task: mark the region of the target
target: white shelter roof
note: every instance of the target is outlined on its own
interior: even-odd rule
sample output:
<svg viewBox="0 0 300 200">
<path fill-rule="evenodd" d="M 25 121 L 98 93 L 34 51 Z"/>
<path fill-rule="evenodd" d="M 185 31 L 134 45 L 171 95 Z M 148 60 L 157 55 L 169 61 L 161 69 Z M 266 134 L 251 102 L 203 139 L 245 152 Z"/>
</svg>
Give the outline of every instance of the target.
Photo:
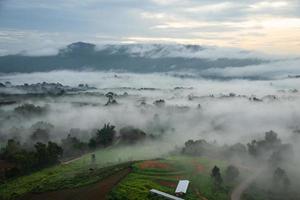
<svg viewBox="0 0 300 200">
<path fill-rule="evenodd" d="M 175 193 L 186 193 L 188 188 L 189 182 L 188 180 L 180 180 L 175 191 Z"/>
<path fill-rule="evenodd" d="M 162 196 L 168 199 L 173 200 L 182 200 L 184 199 L 171 195 L 164 192 L 159 191 L 155 189 L 151 189 L 150 192 L 157 195 Z"/>
</svg>

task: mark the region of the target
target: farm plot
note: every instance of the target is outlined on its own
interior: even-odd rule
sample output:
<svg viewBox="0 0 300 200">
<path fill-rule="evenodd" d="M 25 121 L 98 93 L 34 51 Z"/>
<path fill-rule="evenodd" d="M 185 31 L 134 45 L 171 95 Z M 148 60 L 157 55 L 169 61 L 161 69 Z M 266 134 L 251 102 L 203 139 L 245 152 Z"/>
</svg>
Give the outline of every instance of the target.
<svg viewBox="0 0 300 200">
<path fill-rule="evenodd" d="M 154 197 L 148 193 L 150 189 L 156 189 L 170 194 L 174 194 L 177 184 L 180 179 L 186 179 L 191 181 L 191 183 L 187 193 L 184 198 L 188 200 L 197 199 L 227 200 L 230 195 L 230 188 L 226 186 L 216 192 L 213 188 L 213 184 L 210 177 L 210 172 L 214 165 L 218 165 L 222 169 L 226 168 L 226 163 L 218 160 L 212 160 L 207 158 L 203 158 L 182 156 L 176 156 L 172 157 L 169 157 L 165 159 L 141 161 L 133 165 L 133 171 L 115 187 L 109 195 L 109 199 L 126 199 L 130 200 L 137 199 L 161 199 L 158 197 Z"/>
</svg>

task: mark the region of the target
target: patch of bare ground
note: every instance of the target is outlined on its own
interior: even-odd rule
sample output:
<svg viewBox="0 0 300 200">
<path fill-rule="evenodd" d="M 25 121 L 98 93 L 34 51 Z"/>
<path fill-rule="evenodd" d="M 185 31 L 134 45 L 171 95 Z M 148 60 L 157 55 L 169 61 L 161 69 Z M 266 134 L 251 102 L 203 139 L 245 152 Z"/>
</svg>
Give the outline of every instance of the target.
<svg viewBox="0 0 300 200">
<path fill-rule="evenodd" d="M 129 174 L 131 170 L 130 168 L 126 168 L 126 169 L 120 171 L 113 175 L 108 177 L 101 181 L 95 184 L 78 188 L 61 190 L 59 191 L 52 191 L 38 194 L 34 193 L 29 193 L 19 199 L 22 200 L 98 200 L 105 199 L 105 198 L 112 189 L 115 186 L 124 178 Z"/>
</svg>

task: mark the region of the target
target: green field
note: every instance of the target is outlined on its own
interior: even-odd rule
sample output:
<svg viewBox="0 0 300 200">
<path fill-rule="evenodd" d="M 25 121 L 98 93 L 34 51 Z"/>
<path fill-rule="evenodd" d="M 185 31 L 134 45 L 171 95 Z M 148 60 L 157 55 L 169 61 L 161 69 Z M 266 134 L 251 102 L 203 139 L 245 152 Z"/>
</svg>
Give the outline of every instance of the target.
<svg viewBox="0 0 300 200">
<path fill-rule="evenodd" d="M 134 158 L 139 159 L 152 158 L 156 156 L 153 151 L 154 154 L 148 153 L 146 157 L 144 151 L 148 150 L 146 145 L 142 151 L 135 151 L 135 148 L 127 147 L 111 148 L 95 151 L 96 159 L 95 164 L 91 164 L 91 154 L 87 154 L 76 160 L 67 164 L 63 164 L 47 168 L 34 173 L 10 180 L 5 183 L 0 185 L 0 199 L 12 199 L 29 192 L 39 192 L 69 188 L 73 188 L 97 182 L 105 176 L 110 175 L 105 171 L 112 172 L 120 168 L 113 166 L 119 164 L 122 168 L 122 163 L 126 163 Z M 96 166 L 96 170 L 91 176 L 90 168 Z M 114 170 L 109 169 L 111 165 Z"/>
<path fill-rule="evenodd" d="M 143 151 L 134 151 L 136 148 L 125 147 L 123 148 L 113 148 L 95 151 L 96 159 L 94 164 L 91 163 L 91 154 L 87 154 L 78 159 L 66 164 L 59 165 L 41 170 L 37 172 L 10 180 L 0 186 L 0 199 L 16 199 L 26 193 L 31 192 L 41 192 L 57 190 L 68 188 L 74 188 L 95 183 L 112 174 L 131 165 L 133 169 L 131 173 L 119 184 L 115 187 L 111 193 L 110 198 L 119 199 L 153 199 L 149 194 L 149 189 L 156 189 L 173 194 L 175 190 L 175 186 L 179 179 L 187 179 L 191 181 L 191 186 L 185 199 L 194 199 L 200 196 L 212 200 L 216 199 L 220 200 L 227 199 L 232 187 L 228 185 L 224 185 L 222 189 L 217 191 L 213 191 L 212 182 L 210 176 L 210 172 L 214 165 L 220 167 L 222 172 L 227 165 L 225 161 L 214 160 L 206 158 L 182 156 L 174 156 L 159 160 L 162 164 L 168 166 L 167 168 L 141 168 L 140 166 L 143 161 L 130 161 L 133 160 L 146 160 L 157 156 L 148 152 L 147 157 L 144 152 L 147 151 L 147 147 L 144 147 Z M 201 165 L 201 172 L 196 166 Z M 96 169 L 91 171 L 90 168 Z"/>
<path fill-rule="evenodd" d="M 137 199 L 159 199 L 158 197 L 154 197 L 149 194 L 149 190 L 153 188 L 173 195 L 179 179 L 185 179 L 190 180 L 191 183 L 188 192 L 184 198 L 188 200 L 193 199 L 225 200 L 229 199 L 229 195 L 231 191 L 232 187 L 224 184 L 221 190 L 215 191 L 210 176 L 210 171 L 215 165 L 219 166 L 223 171 L 226 166 L 227 168 L 227 163 L 222 161 L 205 158 L 180 156 L 176 156 L 153 161 L 158 166 L 153 166 L 143 167 L 144 163 L 149 163 L 149 161 L 144 161 L 138 162 L 133 165 L 133 172 L 128 175 L 125 179 L 114 188 L 109 197 L 109 199 L 120 199 L 124 200 L 128 199 L 132 200 Z"/>
</svg>

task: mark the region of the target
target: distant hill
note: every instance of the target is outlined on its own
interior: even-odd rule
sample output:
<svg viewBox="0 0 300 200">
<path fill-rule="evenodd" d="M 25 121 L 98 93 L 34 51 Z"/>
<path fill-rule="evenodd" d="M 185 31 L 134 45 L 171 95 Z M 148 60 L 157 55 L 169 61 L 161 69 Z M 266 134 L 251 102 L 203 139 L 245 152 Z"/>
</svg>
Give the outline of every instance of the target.
<svg viewBox="0 0 300 200">
<path fill-rule="evenodd" d="M 207 47 L 195 45 L 177 45 L 155 44 L 147 45 L 139 44 L 117 45 L 106 45 L 99 47 L 93 44 L 81 42 L 77 42 L 69 45 L 64 48 L 60 49 L 56 55 L 42 56 L 31 56 L 22 54 L 12 55 L 0 56 L 0 72 L 4 73 L 17 72 L 41 72 L 55 70 L 80 70 L 87 69 L 104 71 L 109 70 L 135 72 L 143 73 L 154 72 L 184 71 L 189 70 L 201 71 L 202 69 L 213 68 L 237 67 L 260 64 L 268 61 L 256 58 L 237 58 L 221 57 L 211 58 L 201 56 L 201 52 L 205 51 Z"/>
</svg>

